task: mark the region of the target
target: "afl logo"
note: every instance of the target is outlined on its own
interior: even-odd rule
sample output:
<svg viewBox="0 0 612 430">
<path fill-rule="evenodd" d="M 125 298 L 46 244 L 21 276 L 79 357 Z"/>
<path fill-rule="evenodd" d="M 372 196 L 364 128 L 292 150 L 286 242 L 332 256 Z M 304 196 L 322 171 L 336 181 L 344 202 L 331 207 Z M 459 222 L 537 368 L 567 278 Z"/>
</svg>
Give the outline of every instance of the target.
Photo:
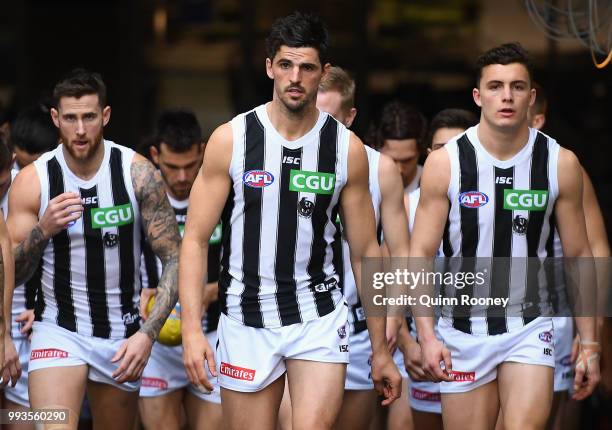
<svg viewBox="0 0 612 430">
<path fill-rule="evenodd" d="M 464 207 L 469 208 L 478 208 L 488 203 L 489 197 L 484 193 L 477 191 L 469 191 L 459 194 L 459 204 Z"/>
<path fill-rule="evenodd" d="M 550 343 L 552 341 L 553 335 L 550 331 L 544 331 L 546 332 L 541 332 L 539 335 L 539 339 L 544 342 L 546 343 Z"/>
<path fill-rule="evenodd" d="M 254 188 L 262 188 L 268 186 L 274 182 L 274 176 L 270 173 L 264 170 L 252 170 L 243 174 L 243 183 L 248 186 Z"/>
</svg>

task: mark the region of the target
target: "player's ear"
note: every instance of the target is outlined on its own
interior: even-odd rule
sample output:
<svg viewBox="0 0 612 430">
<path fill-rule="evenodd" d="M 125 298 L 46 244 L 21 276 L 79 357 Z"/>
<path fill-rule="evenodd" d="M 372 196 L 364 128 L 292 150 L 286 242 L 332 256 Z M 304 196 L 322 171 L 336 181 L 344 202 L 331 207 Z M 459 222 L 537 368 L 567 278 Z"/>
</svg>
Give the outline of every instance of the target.
<svg viewBox="0 0 612 430">
<path fill-rule="evenodd" d="M 473 88 L 472 93 L 474 101 L 475 102 L 477 106 L 482 107 L 480 95 L 480 92 L 478 88 Z"/>
<path fill-rule="evenodd" d="M 109 106 L 105 106 L 102 112 L 103 120 L 103 126 L 106 126 L 110 120 L 111 112 L 111 107 Z"/>
<path fill-rule="evenodd" d="M 354 121 L 355 118 L 357 113 L 357 109 L 353 107 L 354 108 L 351 108 L 348 115 L 346 119 L 346 124 L 345 124 L 347 128 L 351 128 L 350 127 Z"/>
<path fill-rule="evenodd" d="M 274 74 L 272 68 L 272 61 L 270 58 L 266 58 L 266 71 L 267 75 L 270 79 L 274 79 Z"/>
<path fill-rule="evenodd" d="M 159 166 L 159 152 L 155 145 L 151 145 L 149 149 L 150 154 L 151 158 L 155 165 Z"/>
<path fill-rule="evenodd" d="M 59 113 L 57 109 L 55 108 L 51 108 L 50 111 L 51 116 L 52 120 L 55 125 L 55 126 L 59 128 Z"/>
</svg>

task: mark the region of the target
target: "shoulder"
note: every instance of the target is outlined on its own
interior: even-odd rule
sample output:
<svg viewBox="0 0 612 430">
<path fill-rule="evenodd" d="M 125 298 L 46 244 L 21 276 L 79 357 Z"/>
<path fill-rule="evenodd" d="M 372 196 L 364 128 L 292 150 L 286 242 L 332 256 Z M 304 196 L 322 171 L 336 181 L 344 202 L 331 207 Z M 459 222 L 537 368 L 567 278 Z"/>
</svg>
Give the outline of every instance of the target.
<svg viewBox="0 0 612 430">
<path fill-rule="evenodd" d="M 151 193 L 158 192 L 165 190 L 162 177 L 159 171 L 148 159 L 137 153 L 135 153 L 130 166 L 130 173 L 135 194 L 140 203 L 147 196 L 151 195 Z"/>
<path fill-rule="evenodd" d="M 12 208 L 19 207 L 20 205 L 37 208 L 40 203 L 41 194 L 40 183 L 37 171 L 33 163 L 32 163 L 19 171 L 12 182 L 9 191 L 9 207 Z"/>
<path fill-rule="evenodd" d="M 28 187 L 26 189 L 30 188 L 34 185 L 39 187 L 38 174 L 34 163 L 32 163 L 20 170 L 14 177 L 13 181 L 11 185 L 11 189 L 15 188 Z"/>
</svg>

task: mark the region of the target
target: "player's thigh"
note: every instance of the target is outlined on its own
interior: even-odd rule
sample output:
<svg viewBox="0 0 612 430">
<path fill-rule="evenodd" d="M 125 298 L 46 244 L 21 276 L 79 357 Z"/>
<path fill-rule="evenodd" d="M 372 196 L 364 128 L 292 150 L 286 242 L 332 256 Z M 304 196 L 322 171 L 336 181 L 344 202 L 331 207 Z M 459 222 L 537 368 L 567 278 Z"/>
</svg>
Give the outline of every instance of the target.
<svg viewBox="0 0 612 430">
<path fill-rule="evenodd" d="M 389 410 L 387 418 L 387 430 L 410 430 L 414 428 L 412 414 L 410 407 L 408 391 L 408 378 L 402 378 L 402 390 L 401 397 L 395 401 L 389 406 Z"/>
<path fill-rule="evenodd" d="M 287 382 L 285 379 L 285 386 L 283 395 L 279 410 L 278 419 L 277 430 L 292 430 L 292 424 L 291 399 L 289 391 L 289 387 Z"/>
<path fill-rule="evenodd" d="M 62 366 L 42 368 L 33 371 L 29 373 L 28 382 L 29 397 L 31 408 L 36 409 L 46 409 L 53 408 L 68 409 L 69 413 L 69 424 L 63 428 L 76 428 L 87 382 L 88 366 L 84 365 L 77 365 L 75 366 Z"/>
<path fill-rule="evenodd" d="M 500 401 L 503 414 L 504 428 L 509 430 L 514 429 L 539 429 L 545 427 L 551 409 L 553 396 L 553 368 L 548 366 L 510 362 L 504 362 L 498 368 L 498 378 Z"/>
<path fill-rule="evenodd" d="M 132 428 L 138 408 L 139 390 L 130 391 L 124 390 L 112 385 L 89 380 L 87 386 L 87 393 L 95 429 Z"/>
<path fill-rule="evenodd" d="M 187 419 L 188 428 L 191 430 L 223 430 L 222 417 L 222 407 L 220 403 L 203 400 L 187 390 L 184 402 Z"/>
<path fill-rule="evenodd" d="M 283 374 L 270 384 L 261 390 L 253 392 L 243 392 L 231 390 L 223 387 L 221 389 L 223 424 L 223 428 L 229 430 L 274 430 L 276 427 L 278 412 L 284 389 L 285 376 Z"/>
<path fill-rule="evenodd" d="M 375 410 L 377 398 L 377 393 L 373 390 L 345 390 L 341 408 L 336 423 L 335 430 L 368 430 Z"/>
<path fill-rule="evenodd" d="M 4 400 L 0 405 L 2 405 L 2 409 L 15 412 L 26 412 L 30 410 L 29 408 L 18 403 L 12 401 L 5 397 Z M 6 430 L 34 430 L 35 428 L 34 423 L 24 423 L 22 424 L 5 424 L 1 427 Z"/>
<path fill-rule="evenodd" d="M 419 411 L 412 409 L 412 416 L 415 430 L 416 429 L 439 430 L 443 430 L 442 419 L 442 415 L 438 413 L 434 413 Z"/>
<path fill-rule="evenodd" d="M 294 430 L 304 429 L 330 429 L 334 424 L 341 407 L 344 391 L 344 384 L 346 372 L 346 363 L 332 363 L 294 359 L 285 361 L 292 404 L 292 426 Z"/>
<path fill-rule="evenodd" d="M 488 430 L 494 428 L 498 416 L 499 408 L 499 397 L 497 389 L 497 381 L 494 380 L 469 391 L 464 392 L 446 393 L 441 393 L 442 409 L 442 417 L 445 430 Z"/>
<path fill-rule="evenodd" d="M 182 406 L 184 394 L 183 390 L 176 390 L 167 394 L 158 396 L 148 397 L 140 397 L 138 401 L 141 423 L 145 430 L 165 429 L 171 430 L 181 428 L 181 420 L 183 415 Z"/>
</svg>

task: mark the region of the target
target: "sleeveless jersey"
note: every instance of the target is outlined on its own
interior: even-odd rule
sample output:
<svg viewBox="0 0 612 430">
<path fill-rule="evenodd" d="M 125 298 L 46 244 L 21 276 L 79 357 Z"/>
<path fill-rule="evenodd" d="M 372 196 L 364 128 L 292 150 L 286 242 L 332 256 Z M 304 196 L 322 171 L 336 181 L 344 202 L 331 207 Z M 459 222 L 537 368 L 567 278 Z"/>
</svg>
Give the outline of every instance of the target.
<svg viewBox="0 0 612 430">
<path fill-rule="evenodd" d="M 67 166 L 63 152 L 63 144 L 43 155 L 34 162 L 41 188 L 40 219 L 46 210 L 49 200 L 64 192 L 75 192 L 80 194 L 84 208 L 82 216 L 51 239 L 44 250 L 38 277 L 43 294 L 38 294 L 35 310 L 36 319 L 53 323 L 66 329 L 83 335 L 114 339 L 128 337 L 139 329 L 140 321 L 138 306 L 140 286 L 140 262 L 141 218 L 131 179 L 131 165 L 135 152 L 104 139 L 104 156 L 99 169 L 93 178 L 86 181 L 76 176 Z"/>
<path fill-rule="evenodd" d="M 528 143 L 510 160 L 501 161 L 494 158 L 482 147 L 477 135 L 477 125 L 451 140 L 444 148 L 449 152 L 451 168 L 451 178 L 448 190 L 450 205 L 448 220 L 444 233 L 442 247 L 445 257 L 545 257 L 552 254 L 553 234 L 550 220 L 558 194 L 557 169 L 559 146 L 555 140 L 534 129 L 530 129 Z M 523 315 L 519 317 L 499 317 L 500 312 L 504 313 L 501 307 L 490 307 L 469 318 L 465 317 L 470 310 L 469 306 L 455 306 L 451 315 L 443 311 L 443 316 L 452 319 L 453 327 L 466 333 L 495 335 L 507 332 L 521 327 L 547 311 L 539 308 L 546 303 L 537 284 L 538 274 L 524 258 L 515 258 L 508 264 L 494 264 L 488 276 L 490 291 L 477 291 L 478 286 L 468 285 L 460 292 L 475 297 L 510 297 L 507 311 L 512 308 L 512 315 Z M 475 268 L 462 267 L 462 271 L 469 271 Z"/>
<path fill-rule="evenodd" d="M 222 215 L 222 241 L 223 249 L 219 282 L 221 311 L 233 319 L 252 327 L 278 327 L 311 320 L 329 314 L 343 299 L 338 283 L 340 268 L 334 267 L 332 243 L 337 230 L 335 222 L 338 210 L 339 195 L 347 180 L 347 163 L 350 131 L 326 113 L 321 112 L 313 128 L 297 140 L 287 141 L 274 128 L 267 115 L 266 106 L 262 105 L 253 110 L 235 117 L 231 122 L 233 137 L 233 152 L 229 172 L 233 185 Z"/>
</svg>

